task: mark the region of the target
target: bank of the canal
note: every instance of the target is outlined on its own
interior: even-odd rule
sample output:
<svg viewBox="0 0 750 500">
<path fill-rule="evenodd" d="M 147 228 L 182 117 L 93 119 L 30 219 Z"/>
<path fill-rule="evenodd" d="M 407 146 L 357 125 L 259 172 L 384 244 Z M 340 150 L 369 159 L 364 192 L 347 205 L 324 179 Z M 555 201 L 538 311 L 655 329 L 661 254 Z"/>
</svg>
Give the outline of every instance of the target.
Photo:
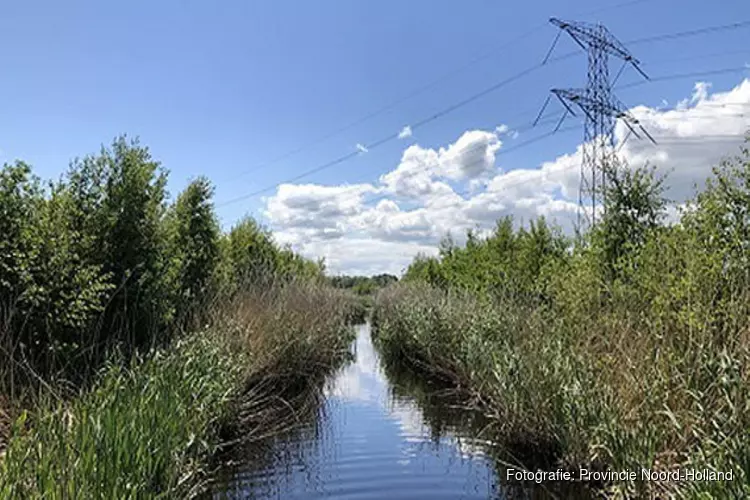
<svg viewBox="0 0 750 500">
<path fill-rule="evenodd" d="M 477 416 L 448 404 L 449 399 L 427 392 L 440 390 L 384 364 L 371 341 L 369 325 L 357 326 L 354 361 L 334 375 L 325 389 L 325 397 L 318 409 L 300 417 L 305 420 L 294 430 L 254 444 L 221 471 L 212 492 L 214 498 L 325 498 L 367 499 L 429 498 L 433 499 L 540 498 L 550 496 L 546 490 L 501 484 L 492 443 L 477 438 Z"/>
</svg>

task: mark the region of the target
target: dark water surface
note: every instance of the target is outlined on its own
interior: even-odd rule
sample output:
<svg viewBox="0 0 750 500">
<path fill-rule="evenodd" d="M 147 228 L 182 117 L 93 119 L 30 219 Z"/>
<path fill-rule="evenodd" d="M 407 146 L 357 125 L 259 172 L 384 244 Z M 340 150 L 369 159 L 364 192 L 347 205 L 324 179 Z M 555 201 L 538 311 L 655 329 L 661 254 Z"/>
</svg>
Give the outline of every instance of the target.
<svg viewBox="0 0 750 500">
<path fill-rule="evenodd" d="M 503 489 L 498 480 L 495 464 L 488 454 L 492 452 L 492 444 L 472 437 L 478 435 L 476 415 L 448 404 L 443 397 L 436 397 L 430 387 L 383 363 L 371 342 L 369 325 L 357 326 L 356 359 L 333 377 L 325 391 L 325 398 L 320 407 L 294 430 L 252 446 L 252 452 L 244 452 L 237 464 L 222 471 L 220 480 L 213 487 L 213 498 L 289 498 L 392 499 L 415 498 L 438 499 L 539 498 L 548 496 L 543 492 Z"/>
</svg>

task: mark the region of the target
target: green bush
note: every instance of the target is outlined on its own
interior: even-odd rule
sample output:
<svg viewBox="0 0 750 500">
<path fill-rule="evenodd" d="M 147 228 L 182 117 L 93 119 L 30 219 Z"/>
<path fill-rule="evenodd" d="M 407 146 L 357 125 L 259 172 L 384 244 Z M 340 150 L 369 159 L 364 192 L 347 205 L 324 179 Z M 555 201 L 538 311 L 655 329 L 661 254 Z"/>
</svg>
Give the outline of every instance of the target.
<svg viewBox="0 0 750 500">
<path fill-rule="evenodd" d="M 220 242 L 221 235 L 218 221 L 211 199 L 215 190 L 206 178 L 200 178 L 190 184 L 179 196 L 168 212 L 166 218 L 166 227 L 168 242 L 168 254 L 173 282 L 170 287 L 177 294 L 174 298 L 176 312 L 181 321 L 189 321 L 203 306 L 214 291 L 216 274 L 221 255 Z"/>
<path fill-rule="evenodd" d="M 470 235 L 464 249 L 446 242 L 437 258 L 418 257 L 406 272 L 405 284 L 379 293 L 374 315 L 377 337 L 387 355 L 403 357 L 474 391 L 476 404 L 494 419 L 496 436 L 507 445 L 544 452 L 563 466 L 609 467 L 613 470 L 692 468 L 734 472 L 734 482 L 656 483 L 617 483 L 604 486 L 608 495 L 629 497 L 643 495 L 738 499 L 750 495 L 750 231 L 750 152 L 744 148 L 739 156 L 719 165 L 703 190 L 687 205 L 678 224 L 663 225 L 664 206 L 661 183 L 648 167 L 622 171 L 608 189 L 605 214 L 598 225 L 573 246 L 537 228 L 514 231 L 509 219 L 500 221 L 494 233 L 483 241 Z"/>
<path fill-rule="evenodd" d="M 199 319 L 206 306 L 251 285 L 322 279 L 324 267 L 275 244 L 270 233 L 249 217 L 241 221 L 226 235 L 222 235 L 212 203 L 213 187 L 204 177 L 192 182 L 169 206 L 166 188 L 167 173 L 144 146 L 121 137 L 99 153 L 75 160 L 61 180 L 44 185 L 32 175 L 30 167 L 22 162 L 4 166 L 0 172 L 0 267 L 0 348 L 11 361 L 0 368 L 0 392 L 14 397 L 20 386 L 60 377 L 79 383 L 91 375 L 113 347 L 128 355 L 169 341 L 173 332 Z"/>
</svg>

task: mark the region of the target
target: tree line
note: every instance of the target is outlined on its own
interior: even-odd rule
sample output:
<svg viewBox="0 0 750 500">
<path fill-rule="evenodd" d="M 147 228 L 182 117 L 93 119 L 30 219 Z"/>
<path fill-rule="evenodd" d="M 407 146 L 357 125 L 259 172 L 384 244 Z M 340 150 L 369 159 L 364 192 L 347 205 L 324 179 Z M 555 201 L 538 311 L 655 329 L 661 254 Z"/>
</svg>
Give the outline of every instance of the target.
<svg viewBox="0 0 750 500">
<path fill-rule="evenodd" d="M 251 284 L 255 286 L 298 279 L 320 280 L 324 276 L 323 262 L 312 262 L 275 243 L 270 232 L 248 216 L 223 233 L 212 202 L 214 188 L 204 176 L 192 181 L 173 201 L 168 198 L 166 169 L 136 140 L 119 137 L 98 153 L 74 160 L 60 180 L 43 181 L 34 175 L 31 166 L 19 160 L 0 169 L 0 325 L 0 347 L 4 360 L 1 380 L 9 391 L 22 379 L 58 375 L 77 380 L 91 367 L 96 367 L 113 347 L 125 353 L 165 342 L 174 332 L 197 320 L 206 303 L 236 292 Z"/>
<path fill-rule="evenodd" d="M 333 287 L 343 289 L 350 289 L 358 295 L 370 295 L 374 293 L 378 290 L 398 281 L 396 276 L 389 274 L 381 274 L 372 276 L 354 276 L 344 275 L 332 276 L 328 278 L 329 282 Z"/>
</svg>

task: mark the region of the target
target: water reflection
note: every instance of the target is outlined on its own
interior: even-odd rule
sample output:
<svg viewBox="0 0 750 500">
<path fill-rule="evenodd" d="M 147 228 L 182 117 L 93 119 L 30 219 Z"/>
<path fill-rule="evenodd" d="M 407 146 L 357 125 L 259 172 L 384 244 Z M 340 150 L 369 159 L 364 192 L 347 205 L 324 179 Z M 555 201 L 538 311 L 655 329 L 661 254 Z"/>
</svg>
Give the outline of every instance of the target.
<svg viewBox="0 0 750 500">
<path fill-rule="evenodd" d="M 343 368 L 327 384 L 321 404 L 302 415 L 295 429 L 257 444 L 243 452 L 237 463 L 224 469 L 213 493 L 214 498 L 375 498 L 379 499 L 418 498 L 530 498 L 555 496 L 544 490 L 502 489 L 498 485 L 493 447 L 483 434 L 484 423 L 479 415 L 460 407 L 460 399 L 445 388 L 428 382 L 401 367 L 382 362 L 371 341 L 369 326 L 360 326 L 354 346 L 356 357 L 354 362 Z"/>
</svg>

